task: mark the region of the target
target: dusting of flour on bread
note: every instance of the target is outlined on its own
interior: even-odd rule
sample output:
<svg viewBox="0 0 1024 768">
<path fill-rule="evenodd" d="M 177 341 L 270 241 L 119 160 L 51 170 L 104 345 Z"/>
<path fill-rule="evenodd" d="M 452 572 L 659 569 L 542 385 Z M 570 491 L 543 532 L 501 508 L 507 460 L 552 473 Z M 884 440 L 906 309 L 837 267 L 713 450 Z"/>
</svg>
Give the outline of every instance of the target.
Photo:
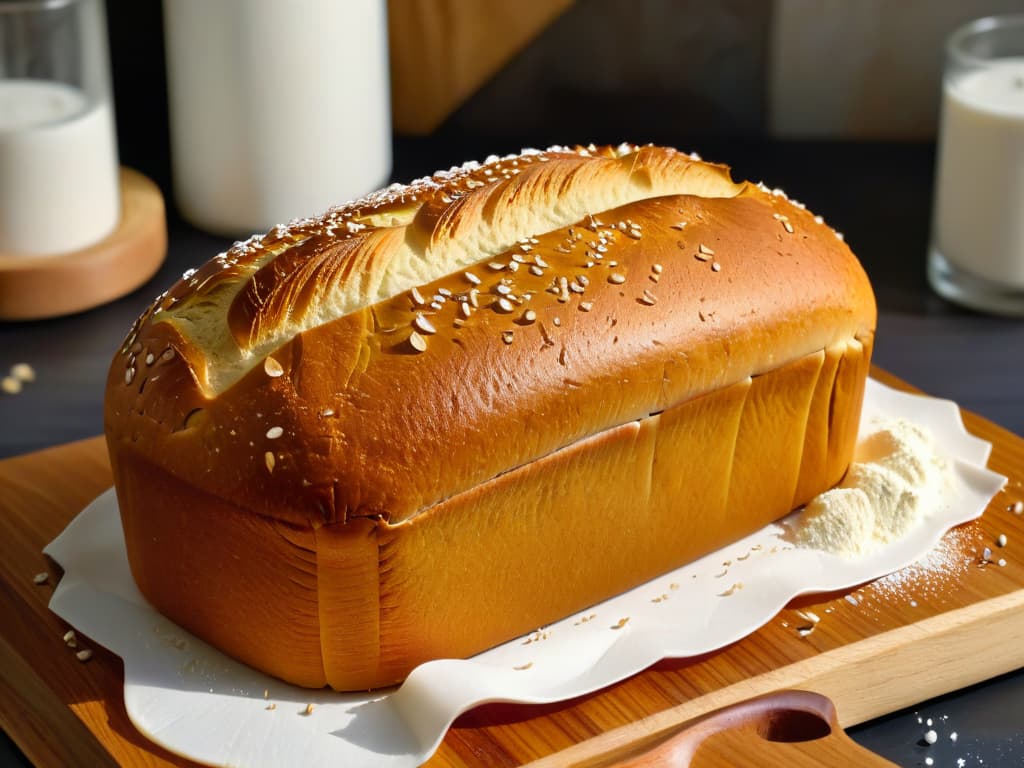
<svg viewBox="0 0 1024 768">
<path fill-rule="evenodd" d="M 884 423 L 857 446 L 853 462 L 840 485 L 815 497 L 794 522 L 791 531 L 794 543 L 802 547 L 822 550 L 846 557 L 857 557 L 905 535 L 933 509 L 945 481 L 946 463 L 936 455 L 931 435 L 920 427 L 901 418 Z"/>
</svg>

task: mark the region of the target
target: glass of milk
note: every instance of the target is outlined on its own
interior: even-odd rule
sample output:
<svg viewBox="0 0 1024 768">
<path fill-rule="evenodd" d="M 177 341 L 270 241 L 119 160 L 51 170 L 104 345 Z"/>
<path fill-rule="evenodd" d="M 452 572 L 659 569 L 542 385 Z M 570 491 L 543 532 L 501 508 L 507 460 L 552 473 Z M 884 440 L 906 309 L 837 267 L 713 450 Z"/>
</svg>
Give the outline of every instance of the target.
<svg viewBox="0 0 1024 768">
<path fill-rule="evenodd" d="M 0 3 L 0 255 L 28 256 L 76 251 L 99 242 L 117 227 L 120 217 L 119 175 L 109 73 L 104 0 L 14 0 Z"/>
<path fill-rule="evenodd" d="M 1024 316 L 1024 14 L 979 19 L 957 30 L 948 40 L 938 147 L 937 174 L 928 274 L 931 285 L 942 297 L 975 309 L 998 314 Z"/>
<path fill-rule="evenodd" d="M 386 0 L 163 0 L 169 99 L 174 194 L 179 211 L 195 225 L 225 235 L 248 235 L 300 217 L 312 216 L 383 186 L 390 174 L 392 154 Z"/>
</svg>

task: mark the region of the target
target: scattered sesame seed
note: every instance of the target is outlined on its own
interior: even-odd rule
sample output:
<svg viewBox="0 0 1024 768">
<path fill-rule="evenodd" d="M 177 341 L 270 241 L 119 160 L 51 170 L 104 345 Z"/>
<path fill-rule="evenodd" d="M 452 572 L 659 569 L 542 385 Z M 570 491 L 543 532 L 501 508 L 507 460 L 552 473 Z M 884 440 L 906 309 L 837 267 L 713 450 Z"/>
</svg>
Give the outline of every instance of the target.
<svg viewBox="0 0 1024 768">
<path fill-rule="evenodd" d="M 269 429 L 266 433 L 266 438 L 271 440 L 280 438 L 283 434 L 284 431 L 282 427 L 276 426 Z"/>
<path fill-rule="evenodd" d="M 86 662 L 90 660 L 93 656 L 93 652 L 89 649 L 83 649 L 76 652 L 75 657 L 81 662 Z"/>
<path fill-rule="evenodd" d="M 413 349 L 418 352 L 424 352 L 427 348 L 427 343 L 425 338 L 416 331 L 414 330 L 410 335 L 408 341 Z"/>
<path fill-rule="evenodd" d="M 503 296 L 507 296 L 513 292 L 510 286 L 504 283 L 499 283 L 494 288 L 495 292 Z"/>
<path fill-rule="evenodd" d="M 524 312 L 522 316 L 523 321 L 527 323 L 532 323 L 536 321 L 537 315 L 535 311 L 531 309 Z"/>
<path fill-rule="evenodd" d="M 155 355 L 152 353 L 148 353 L 145 358 L 145 362 L 147 366 L 151 366 L 155 360 Z"/>
<path fill-rule="evenodd" d="M 717 262 L 713 262 L 711 266 L 712 271 L 716 272 L 720 272 L 721 271 L 721 267 L 720 263 Z"/>
<path fill-rule="evenodd" d="M 557 327 L 561 327 L 561 319 L 557 316 L 552 319 L 552 321 L 553 325 Z"/>
<path fill-rule="evenodd" d="M 522 671 L 530 669 L 533 665 L 533 662 L 528 662 L 524 664 L 512 667 L 516 671 Z"/>
<path fill-rule="evenodd" d="M 22 388 L 22 382 L 12 376 L 5 376 L 0 382 L 0 390 L 7 394 L 15 395 L 21 392 Z M 126 371 L 126 384 L 131 382 L 128 378 L 128 371 Z"/>
<path fill-rule="evenodd" d="M 10 375 L 21 382 L 31 382 L 35 381 L 36 377 L 35 371 L 30 364 L 22 362 L 14 364 L 10 370 Z"/>
<path fill-rule="evenodd" d="M 505 313 L 510 313 L 515 309 L 515 305 L 508 298 L 502 297 L 497 300 L 494 305 L 497 311 Z"/>
<path fill-rule="evenodd" d="M 569 291 L 569 286 L 567 278 L 561 277 L 558 281 L 558 300 L 560 303 L 564 303 L 568 302 L 570 298 Z"/>
<path fill-rule="evenodd" d="M 314 704 L 308 703 L 306 707 L 302 713 L 303 715 L 308 716 L 312 714 L 314 710 Z"/>
<path fill-rule="evenodd" d="M 923 739 L 926 743 L 930 745 L 937 743 L 937 734 L 935 730 L 929 730 L 925 732 Z"/>
<path fill-rule="evenodd" d="M 701 242 L 698 249 L 699 253 L 706 255 L 714 255 L 715 251 L 709 247 L 702 243 Z"/>
<path fill-rule="evenodd" d="M 265 710 L 270 711 L 276 710 L 277 706 L 277 704 L 272 702 L 268 704 L 265 708 Z"/>
<path fill-rule="evenodd" d="M 609 627 L 614 630 L 620 629 L 626 626 L 630 619 L 630 617 L 626 617 L 620 618 L 616 624 Z"/>
<path fill-rule="evenodd" d="M 68 630 L 63 636 L 63 642 L 70 647 L 74 647 L 77 639 L 76 634 L 74 630 Z"/>
<path fill-rule="evenodd" d="M 949 737 L 952 742 L 956 742 L 958 738 L 958 732 L 954 731 L 950 733 Z"/>
<path fill-rule="evenodd" d="M 413 287 L 410 291 L 411 297 L 415 305 L 421 306 L 427 303 L 426 301 L 420 292 L 417 287 Z"/>
<path fill-rule="evenodd" d="M 266 375 L 272 378 L 276 378 L 282 376 L 284 372 L 284 369 L 278 361 L 272 357 L 268 356 L 264 362 L 264 368 Z"/>
<path fill-rule="evenodd" d="M 414 317 L 412 324 L 417 331 L 426 334 L 433 334 L 437 332 L 436 328 L 426 317 L 421 314 L 417 313 Z"/>
<path fill-rule="evenodd" d="M 125 376 L 125 383 L 126 385 L 131 383 L 134 377 L 135 373 L 135 367 L 130 367 L 126 369 Z M 18 381 L 18 391 L 20 391 L 21 385 Z"/>
<path fill-rule="evenodd" d="M 1024 501 L 1018 501 L 1012 505 L 1010 509 L 1014 514 L 1019 515 L 1024 514 Z"/>
<path fill-rule="evenodd" d="M 326 408 L 321 412 L 321 416 L 326 417 L 332 417 L 335 413 L 334 409 L 330 408 Z"/>
<path fill-rule="evenodd" d="M 534 264 L 538 267 L 543 269 L 549 266 L 539 255 L 535 255 L 534 260 Z"/>
<path fill-rule="evenodd" d="M 626 231 L 627 236 L 633 239 L 640 239 L 642 235 L 641 230 L 634 228 L 632 228 Z"/>
<path fill-rule="evenodd" d="M 663 268 L 660 263 L 656 263 L 652 265 L 652 272 L 659 275 L 663 273 Z"/>
<path fill-rule="evenodd" d="M 1001 547 L 1005 547 L 1008 541 L 1006 534 L 1000 534 L 997 539 L 997 546 Z"/>
<path fill-rule="evenodd" d="M 175 356 L 175 350 L 172 348 L 167 348 L 161 355 L 161 359 L 166 362 L 172 360 Z"/>
<path fill-rule="evenodd" d="M 499 271 L 504 270 L 506 265 L 500 262 L 494 261 L 489 262 L 487 266 L 491 269 L 495 271 Z"/>
<path fill-rule="evenodd" d="M 739 590 L 743 588 L 743 582 L 737 582 L 732 584 L 728 589 L 718 595 L 723 597 L 730 596 Z"/>
<path fill-rule="evenodd" d="M 996 564 L 1000 567 L 1004 567 L 1008 564 L 1005 558 L 1000 558 Z"/>
<path fill-rule="evenodd" d="M 652 306 L 656 303 L 657 299 L 648 289 L 644 289 L 642 297 L 638 300 L 645 305 Z"/>
<path fill-rule="evenodd" d="M 48 581 L 49 575 L 47 572 L 41 572 L 34 575 L 33 580 L 34 584 L 39 585 L 45 584 Z"/>
<path fill-rule="evenodd" d="M 469 318 L 471 315 L 473 310 L 471 305 L 465 302 L 459 304 L 460 312 L 464 318 Z"/>
<path fill-rule="evenodd" d="M 620 273 L 611 273 L 608 278 L 608 282 L 615 284 L 623 284 L 626 280 L 625 276 Z"/>
<path fill-rule="evenodd" d="M 591 311 L 592 307 L 593 307 L 593 303 L 588 301 L 583 301 L 585 302 L 580 302 L 579 307 L 581 311 L 587 312 Z"/>
<path fill-rule="evenodd" d="M 683 229 L 687 226 L 687 222 L 679 222 L 679 223 L 672 225 L 671 224 L 671 228 L 678 230 L 682 230 Z"/>
<path fill-rule="evenodd" d="M 585 292 L 585 287 L 581 284 L 577 282 L 573 282 L 568 285 L 570 291 L 574 293 L 581 294 Z"/>
<path fill-rule="evenodd" d="M 438 287 L 438 294 L 442 297 L 446 298 L 450 298 L 453 296 L 452 291 L 444 287 Z"/>
<path fill-rule="evenodd" d="M 276 463 L 276 459 L 274 453 L 270 451 L 266 451 L 264 456 L 265 460 L 265 464 L 268 472 L 273 473 Z"/>
<path fill-rule="evenodd" d="M 529 269 L 530 273 L 536 276 L 542 276 L 544 273 L 542 268 L 536 265 L 531 265 Z"/>
<path fill-rule="evenodd" d="M 992 555 L 992 551 L 990 547 L 985 547 L 983 551 L 983 560 L 990 560 Z"/>
<path fill-rule="evenodd" d="M 505 344 L 512 344 L 514 339 L 514 332 L 511 330 L 507 330 L 502 332 L 502 339 Z"/>
</svg>

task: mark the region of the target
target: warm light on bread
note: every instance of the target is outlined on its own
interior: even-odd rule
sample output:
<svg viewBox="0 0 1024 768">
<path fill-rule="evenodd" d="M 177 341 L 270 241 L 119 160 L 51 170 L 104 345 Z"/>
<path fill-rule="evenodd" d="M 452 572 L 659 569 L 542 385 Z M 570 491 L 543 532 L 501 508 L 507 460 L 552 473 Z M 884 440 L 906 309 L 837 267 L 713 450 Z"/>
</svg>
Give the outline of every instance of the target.
<svg viewBox="0 0 1024 768">
<path fill-rule="evenodd" d="M 427 658 L 469 655 L 579 610 L 740 537 L 789 512 L 841 479 L 852 454 L 875 325 L 874 295 L 857 260 L 833 230 L 781 193 L 730 180 L 727 169 L 669 149 L 624 147 L 530 152 L 465 166 L 380 193 L 237 245 L 181 279 L 140 318 L 111 367 L 106 404 L 107 434 L 132 572 L 143 594 L 172 620 L 247 663 L 300 685 L 356 689 L 393 684 Z"/>
</svg>

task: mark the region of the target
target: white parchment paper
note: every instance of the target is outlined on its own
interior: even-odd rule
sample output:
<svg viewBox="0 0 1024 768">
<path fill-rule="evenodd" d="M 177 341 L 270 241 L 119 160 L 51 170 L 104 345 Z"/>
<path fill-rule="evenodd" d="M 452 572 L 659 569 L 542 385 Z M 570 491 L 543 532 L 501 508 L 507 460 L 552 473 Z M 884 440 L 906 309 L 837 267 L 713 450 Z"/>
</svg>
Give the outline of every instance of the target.
<svg viewBox="0 0 1024 768">
<path fill-rule="evenodd" d="M 992 446 L 966 433 L 955 403 L 902 393 L 869 380 L 860 435 L 870 434 L 874 425 L 898 417 L 926 427 L 934 436 L 938 454 L 952 467 L 949 491 L 934 510 L 904 537 L 855 561 L 787 545 L 778 524 L 597 606 L 467 660 L 438 660 L 418 667 L 400 688 L 369 694 L 341 694 L 325 690 L 312 691 L 285 684 L 230 659 L 161 616 L 146 603 L 130 577 L 115 496 L 108 490 L 78 515 L 44 551 L 66 570 L 49 605 L 65 621 L 124 659 L 126 712 L 140 732 L 173 752 L 206 764 L 263 767 L 288 765 L 415 766 L 426 760 L 436 749 L 453 720 L 464 711 L 487 701 L 538 703 L 572 698 L 619 681 L 662 659 L 698 655 L 726 646 L 763 626 L 796 595 L 852 587 L 904 567 L 927 553 L 950 528 L 979 516 L 1006 479 L 984 468 Z"/>
</svg>

